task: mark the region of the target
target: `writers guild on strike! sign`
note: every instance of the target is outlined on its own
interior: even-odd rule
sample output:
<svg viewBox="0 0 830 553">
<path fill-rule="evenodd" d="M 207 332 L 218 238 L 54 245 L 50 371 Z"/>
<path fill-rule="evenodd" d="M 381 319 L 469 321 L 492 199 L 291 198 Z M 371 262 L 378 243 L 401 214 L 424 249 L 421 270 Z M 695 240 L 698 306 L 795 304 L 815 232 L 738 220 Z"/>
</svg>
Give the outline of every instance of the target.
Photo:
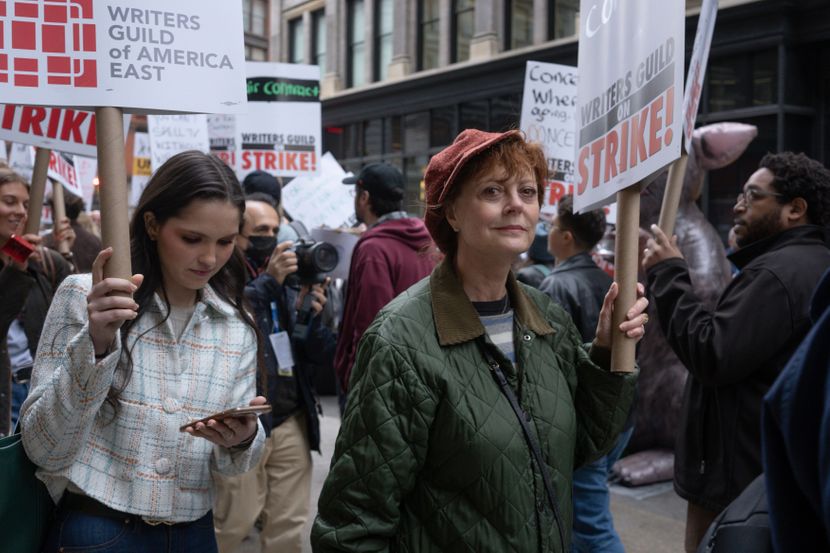
<svg viewBox="0 0 830 553">
<path fill-rule="evenodd" d="M 580 107 L 581 124 L 579 141 L 580 147 L 577 159 L 577 192 L 582 195 L 588 186 L 595 188 L 612 180 L 619 174 L 656 155 L 660 150 L 673 144 L 676 138 L 671 128 L 675 117 L 675 88 L 673 83 L 675 68 L 675 46 L 673 38 L 669 38 L 636 67 L 636 71 L 629 71 L 603 93 Z"/>
</svg>

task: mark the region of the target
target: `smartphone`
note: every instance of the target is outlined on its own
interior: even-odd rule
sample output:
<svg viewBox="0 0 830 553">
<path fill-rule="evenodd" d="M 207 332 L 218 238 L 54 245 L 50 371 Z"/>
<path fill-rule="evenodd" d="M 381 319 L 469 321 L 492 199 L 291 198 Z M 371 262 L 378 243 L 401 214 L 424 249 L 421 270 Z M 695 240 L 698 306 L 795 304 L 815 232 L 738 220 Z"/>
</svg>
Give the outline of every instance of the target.
<svg viewBox="0 0 830 553">
<path fill-rule="evenodd" d="M 0 250 L 8 255 L 18 263 L 24 263 L 29 257 L 36 247 L 21 237 L 13 234 L 7 241 Z"/>
<path fill-rule="evenodd" d="M 257 416 L 271 412 L 271 405 L 242 406 L 219 412 L 204 418 L 191 421 L 180 427 L 180 431 L 184 432 L 186 428 L 201 422 L 205 424 L 210 420 L 215 420 L 219 421 L 226 418 L 241 417 L 252 414 Z"/>
</svg>

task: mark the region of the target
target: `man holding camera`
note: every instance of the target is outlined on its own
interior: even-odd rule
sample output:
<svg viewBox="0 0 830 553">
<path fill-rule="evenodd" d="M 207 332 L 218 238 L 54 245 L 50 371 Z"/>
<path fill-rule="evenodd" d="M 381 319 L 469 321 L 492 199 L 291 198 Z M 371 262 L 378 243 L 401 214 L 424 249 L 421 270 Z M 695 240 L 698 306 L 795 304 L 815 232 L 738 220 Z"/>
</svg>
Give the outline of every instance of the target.
<svg viewBox="0 0 830 553">
<path fill-rule="evenodd" d="M 345 303 L 334 362 L 335 370 L 343 392 L 347 393 L 349 379 L 359 340 L 380 309 L 396 296 L 431 273 L 436 261 L 432 240 L 422 220 L 409 216 L 403 209 L 405 186 L 403 176 L 397 168 L 384 162 L 365 166 L 357 177 L 346 177 L 343 184 L 354 184 L 354 206 L 357 219 L 369 227 L 357 243 L 352 253 Z"/>
<path fill-rule="evenodd" d="M 333 356 L 334 336 L 320 321 L 319 314 L 326 302 L 327 279 L 322 283 L 302 282 L 288 283 L 301 267 L 291 241 L 275 244 L 281 218 L 267 196 L 251 194 L 246 197 L 246 208 L 243 225 L 237 244 L 244 252 L 252 278 L 246 287 L 246 295 L 254 311 L 255 320 L 264 339 L 264 362 L 267 372 L 267 383 L 258 382 L 258 393 L 267 396 L 273 412 L 260 417 L 268 437 L 262 458 L 256 468 L 242 475 L 230 478 L 216 475 L 218 489 L 214 512 L 217 541 L 221 553 L 232 553 L 250 532 L 258 517 L 262 514 L 261 551 L 300 552 L 302 548 L 302 531 L 308 515 L 310 497 L 312 464 L 309 450 L 319 451 L 319 431 L 318 404 L 312 386 L 312 376 L 307 369 L 311 363 L 324 364 Z M 309 321 L 307 325 L 298 326 L 298 318 Z M 307 296 L 311 297 L 310 306 L 302 301 Z M 310 313 L 298 313 L 303 309 L 309 309 Z"/>
</svg>

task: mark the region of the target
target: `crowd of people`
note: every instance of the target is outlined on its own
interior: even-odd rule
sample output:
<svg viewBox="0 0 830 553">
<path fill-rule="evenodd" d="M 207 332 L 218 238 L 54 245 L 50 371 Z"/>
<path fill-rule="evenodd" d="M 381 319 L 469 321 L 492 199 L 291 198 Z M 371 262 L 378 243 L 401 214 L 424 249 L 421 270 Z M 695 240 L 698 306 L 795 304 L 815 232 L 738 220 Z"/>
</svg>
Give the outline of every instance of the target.
<svg viewBox="0 0 830 553">
<path fill-rule="evenodd" d="M 496 133 L 467 129 L 429 162 L 424 178 L 425 216 L 407 213 L 405 180 L 397 167 L 377 162 L 342 182 L 354 186 L 354 211 L 362 233 L 351 255 L 343 303 L 329 276 L 305 274 L 295 247 L 307 231 L 283 211 L 277 178 L 254 171 L 241 182 L 219 158 L 193 151 L 176 154 L 153 174 L 130 218 L 132 277 L 104 277 L 113 250 L 80 223 L 84 203 L 67 194 L 66 215 L 49 233 L 26 233 L 30 183 L 6 167 L 0 167 L 0 248 L 20 237 L 34 247 L 23 259 L 0 252 L 0 435 L 20 431 L 26 451 L 55 504 L 42 551 L 184 551 L 233 553 L 257 525 L 262 551 L 300 552 L 311 500 L 312 452 L 320 450 L 320 404 L 315 391 L 316 371 L 323 366 L 335 377 L 343 411 L 342 424 L 310 536 L 313 551 L 466 551 L 623 552 L 610 510 L 608 477 L 632 437 L 638 374 L 610 370 L 612 334 L 638 341 L 645 333 L 649 301 L 656 306 L 660 327 L 688 372 L 675 453 L 674 490 L 688 502 L 684 551 L 718 545 L 701 541 L 720 513 L 763 473 L 770 507 L 770 544 L 778 551 L 830 549 L 828 459 L 830 398 L 826 342 L 830 257 L 830 171 L 802 154 L 768 154 L 743 186 L 733 209 L 736 274 L 712 310 L 695 296 L 687 265 L 675 241 L 655 226 L 641 257 L 646 279 L 617 327 L 611 322 L 619 286 L 590 256 L 607 227 L 603 210 L 576 213 L 570 195 L 560 199 L 553 219 L 539 220 L 548 171 L 543 151 L 517 131 Z M 245 406 L 265 412 L 218 415 Z"/>
</svg>

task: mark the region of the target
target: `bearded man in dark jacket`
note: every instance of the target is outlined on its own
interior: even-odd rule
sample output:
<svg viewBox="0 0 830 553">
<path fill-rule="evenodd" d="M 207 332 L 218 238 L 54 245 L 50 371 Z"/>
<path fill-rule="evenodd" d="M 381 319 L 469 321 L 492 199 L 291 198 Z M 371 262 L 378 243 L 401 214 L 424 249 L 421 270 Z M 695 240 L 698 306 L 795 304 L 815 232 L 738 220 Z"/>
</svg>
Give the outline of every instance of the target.
<svg viewBox="0 0 830 553">
<path fill-rule="evenodd" d="M 741 271 L 722 293 L 714 310 L 708 312 L 692 290 L 688 268 L 676 246 L 676 237 L 671 242 L 656 226 L 644 252 L 643 265 L 647 273 L 649 291 L 655 301 L 661 325 L 670 345 L 689 371 L 685 390 L 675 456 L 675 491 L 689 502 L 686 529 L 686 551 L 695 551 L 711 520 L 762 472 L 760 427 L 762 399 L 810 328 L 809 307 L 810 296 L 830 262 L 824 227 L 830 222 L 830 173 L 819 163 L 801 154 L 786 153 L 766 155 L 744 186 L 733 209 L 738 250 L 728 257 Z"/>
</svg>

